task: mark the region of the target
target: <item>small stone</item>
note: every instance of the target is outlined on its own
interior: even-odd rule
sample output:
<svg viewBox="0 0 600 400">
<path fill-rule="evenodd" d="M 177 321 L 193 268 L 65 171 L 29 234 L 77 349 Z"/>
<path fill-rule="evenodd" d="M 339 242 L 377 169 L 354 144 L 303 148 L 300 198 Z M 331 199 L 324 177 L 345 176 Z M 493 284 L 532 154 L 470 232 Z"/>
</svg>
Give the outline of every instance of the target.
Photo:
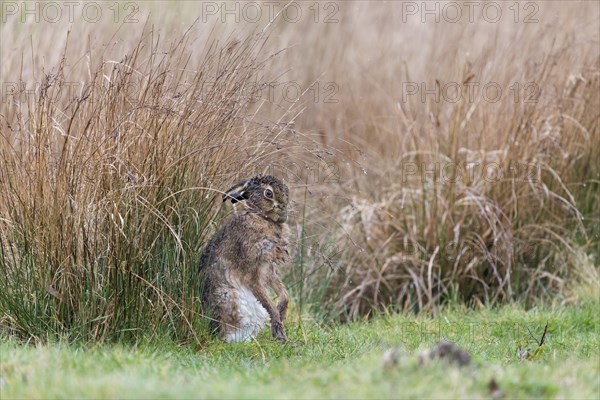
<svg viewBox="0 0 600 400">
<path fill-rule="evenodd" d="M 468 365 L 471 361 L 471 357 L 469 353 L 465 350 L 457 346 L 456 344 L 443 340 L 438 343 L 430 352 L 429 357 L 432 360 L 436 358 L 443 359 L 451 363 L 455 363 L 462 367 Z"/>
</svg>

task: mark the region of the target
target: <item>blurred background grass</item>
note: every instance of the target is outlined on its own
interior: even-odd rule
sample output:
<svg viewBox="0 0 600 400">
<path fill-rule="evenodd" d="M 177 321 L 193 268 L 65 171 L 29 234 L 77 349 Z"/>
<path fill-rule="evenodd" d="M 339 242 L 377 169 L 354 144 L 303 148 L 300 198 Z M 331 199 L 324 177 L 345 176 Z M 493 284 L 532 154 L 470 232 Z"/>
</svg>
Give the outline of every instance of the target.
<svg viewBox="0 0 600 400">
<path fill-rule="evenodd" d="M 479 7 L 455 21 L 448 2 L 439 2 L 439 23 L 416 2 L 337 2 L 258 4 L 263 16 L 256 20 L 244 3 L 228 2 L 228 14 L 220 2 L 103 2 L 96 21 L 76 7 L 72 23 L 65 12 L 55 24 L 40 4 L 40 20 L 24 12 L 24 2 L 2 10 L 2 99 L 0 122 L 0 322 L 3 330 L 25 337 L 42 338 L 59 333 L 74 340 L 131 339 L 165 330 L 181 341 L 197 340 L 203 321 L 197 290 L 196 262 L 202 245 L 228 215 L 218 202 L 218 193 L 237 179 L 261 172 L 277 174 L 287 181 L 293 192 L 294 263 L 283 270 L 299 315 L 343 321 L 383 311 L 435 311 L 447 301 L 474 304 L 520 301 L 527 305 L 543 302 L 563 304 L 598 295 L 598 252 L 600 244 L 600 104 L 599 3 L 537 2 L 501 3 L 497 22 Z"/>
</svg>

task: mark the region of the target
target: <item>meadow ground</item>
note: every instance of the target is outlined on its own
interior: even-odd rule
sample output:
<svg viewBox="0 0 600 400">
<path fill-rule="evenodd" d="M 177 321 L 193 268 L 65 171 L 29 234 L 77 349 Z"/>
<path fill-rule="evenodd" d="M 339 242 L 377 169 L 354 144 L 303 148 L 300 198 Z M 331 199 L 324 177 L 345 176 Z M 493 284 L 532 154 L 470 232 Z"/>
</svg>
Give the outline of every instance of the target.
<svg viewBox="0 0 600 400">
<path fill-rule="evenodd" d="M 512 306 L 474 311 L 449 307 L 436 318 L 392 315 L 377 317 L 371 321 L 329 326 L 309 322 L 288 324 L 289 335 L 296 345 L 284 345 L 272 341 L 265 332 L 256 342 L 231 345 L 216 341 L 205 341 L 203 347 L 176 344 L 168 339 L 129 345 L 113 345 L 83 346 L 54 343 L 39 346 L 17 344 L 13 339 L 0 343 L 1 398 L 336 398 L 598 398 L 600 394 L 600 366 L 598 301 L 588 301 L 577 306 L 524 310 Z M 471 364 L 461 368 L 443 360 L 420 364 L 419 356 L 443 337 L 453 340 L 473 356 Z M 527 328 L 539 340 L 546 322 L 549 326 L 545 344 L 541 354 L 531 361 L 518 361 L 517 347 L 537 347 Z M 490 389 L 491 380 L 496 380 L 497 389 Z"/>
<path fill-rule="evenodd" d="M 0 31 L 0 397 L 114 397 L 503 397 L 599 398 L 599 353 L 600 161 L 600 3 L 596 1 L 427 2 L 395 1 L 208 2 L 168 1 L 80 2 L 2 1 Z M 293 262 L 280 267 L 294 306 L 286 325 L 295 346 L 273 343 L 266 332 L 254 343 L 227 345 L 209 338 L 199 298 L 197 264 L 202 248 L 233 210 L 219 196 L 230 184 L 258 173 L 271 173 L 284 179 L 291 189 L 290 246 Z M 442 335 L 471 352 L 474 363 L 462 369 L 435 362 L 420 367 L 416 355 L 435 345 Z M 548 321 L 547 342 L 532 360 L 518 361 L 517 349 L 538 341 Z M 392 353 L 398 358 L 396 366 L 382 366 Z"/>
</svg>

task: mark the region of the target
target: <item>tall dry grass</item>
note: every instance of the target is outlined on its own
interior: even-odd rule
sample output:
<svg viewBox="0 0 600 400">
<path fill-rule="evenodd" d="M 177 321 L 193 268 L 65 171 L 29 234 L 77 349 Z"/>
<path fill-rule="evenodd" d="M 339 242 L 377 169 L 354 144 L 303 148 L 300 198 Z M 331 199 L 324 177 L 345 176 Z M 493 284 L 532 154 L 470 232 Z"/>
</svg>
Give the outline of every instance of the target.
<svg viewBox="0 0 600 400">
<path fill-rule="evenodd" d="M 195 265 L 200 248 L 225 215 L 215 196 L 235 179 L 263 171 L 285 177 L 294 194 L 294 262 L 284 273 L 301 313 L 307 305 L 318 316 L 352 318 L 382 310 L 433 310 L 450 299 L 472 304 L 499 301 L 574 300 L 583 280 L 597 292 L 600 202 L 598 4 L 584 1 L 578 8 L 559 2 L 538 3 L 537 23 L 515 23 L 507 4 L 503 20 L 493 24 L 478 15 L 473 22 L 425 21 L 403 14 L 403 3 L 345 2 L 319 4 L 319 17 L 303 2 L 303 19 L 289 23 L 279 13 L 275 21 L 239 22 L 218 15 L 205 21 L 197 3 L 140 2 L 137 24 L 115 24 L 111 21 L 47 24 L 10 19 L 2 28 L 2 95 L 0 150 L 0 319 L 2 327 L 34 338 L 59 333 L 86 340 L 135 336 L 166 329 L 182 340 L 196 337 L 202 312 L 197 300 Z M 471 99 L 469 89 L 493 83 L 504 90 L 497 102 L 484 99 L 479 89 Z M 462 92 L 461 101 L 450 101 L 443 87 L 450 82 Z M 281 88 L 299 86 L 302 95 L 286 97 Z M 335 19 L 325 24 L 325 15 L 333 10 Z"/>
<path fill-rule="evenodd" d="M 316 309 L 344 318 L 370 314 L 378 310 L 434 310 L 447 299 L 473 304 L 520 300 L 530 305 L 543 300 L 571 301 L 577 297 L 572 288 L 589 283 L 593 294 L 598 292 L 600 140 L 600 68 L 598 4 L 580 3 L 577 9 L 560 2 L 539 3 L 538 23 L 520 24 L 509 18 L 493 24 L 481 18 L 472 23 L 422 23 L 418 17 L 402 22 L 402 5 L 363 4 L 344 9 L 339 45 L 329 53 L 322 42 L 316 43 L 325 64 L 337 66 L 326 71 L 345 89 L 343 101 L 326 109 L 314 104 L 307 123 L 339 146 L 339 137 L 354 143 L 361 152 L 361 168 L 343 169 L 343 185 L 334 193 L 335 201 L 324 203 L 335 235 L 328 232 L 319 239 L 334 244 L 310 262 L 303 287 L 310 288 Z M 476 89 L 490 83 L 502 89 L 502 96 L 486 96 Z M 443 89 L 450 83 L 463 94 L 457 102 L 454 92 Z M 357 24 L 378 29 L 352 30 Z"/>
<path fill-rule="evenodd" d="M 197 302 L 198 288 L 197 259 L 200 249 L 222 216 L 217 205 L 220 191 L 245 169 L 259 170 L 269 158 L 278 156 L 274 141 L 283 142 L 283 136 L 296 136 L 292 148 L 303 143 L 282 121 L 262 121 L 253 93 L 246 90 L 250 83 L 259 86 L 270 55 L 261 51 L 268 37 L 259 30 L 241 40 L 199 42 L 192 28 L 167 44 L 147 25 L 121 59 L 107 59 L 105 55 L 115 49 L 87 53 L 83 85 L 73 90 L 81 71 L 69 64 L 69 47 L 79 43 L 67 33 L 60 64 L 43 72 L 39 90 L 28 91 L 29 81 L 21 79 L 25 66 L 12 75 L 11 92 L 6 94 L 2 117 L 0 191 L 0 310 L 4 327 L 17 333 L 40 338 L 56 333 L 66 334 L 72 339 L 132 338 L 140 332 L 153 332 L 165 328 L 180 338 L 195 336 L 193 325 L 202 320 L 201 307 Z M 205 47 L 199 56 L 191 57 L 198 46 Z M 280 119 L 293 109 L 281 111 Z"/>
</svg>

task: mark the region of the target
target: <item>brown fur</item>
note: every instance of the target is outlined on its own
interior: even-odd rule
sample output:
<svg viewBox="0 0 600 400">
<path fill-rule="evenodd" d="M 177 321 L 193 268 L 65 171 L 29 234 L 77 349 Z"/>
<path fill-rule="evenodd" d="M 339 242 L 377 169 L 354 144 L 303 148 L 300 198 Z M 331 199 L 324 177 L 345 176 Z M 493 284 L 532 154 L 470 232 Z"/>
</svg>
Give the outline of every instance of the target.
<svg viewBox="0 0 600 400">
<path fill-rule="evenodd" d="M 213 328 L 223 337 L 239 328 L 243 317 L 238 306 L 238 292 L 236 288 L 240 284 L 248 288 L 268 313 L 271 321 L 271 332 L 274 337 L 283 341 L 287 340 L 283 324 L 286 314 L 289 297 L 278 271 L 278 265 L 289 262 L 288 242 L 289 228 L 285 222 L 287 218 L 288 188 L 275 177 L 261 175 L 241 182 L 229 189 L 224 196 L 224 200 L 231 199 L 234 203 L 240 201 L 248 208 L 235 216 L 207 243 L 200 260 L 200 270 L 204 275 L 203 303 L 210 310 Z M 278 297 L 278 303 L 274 304 L 269 295 L 269 288 L 273 289 Z M 267 197 L 272 192 L 272 198 Z"/>
</svg>

